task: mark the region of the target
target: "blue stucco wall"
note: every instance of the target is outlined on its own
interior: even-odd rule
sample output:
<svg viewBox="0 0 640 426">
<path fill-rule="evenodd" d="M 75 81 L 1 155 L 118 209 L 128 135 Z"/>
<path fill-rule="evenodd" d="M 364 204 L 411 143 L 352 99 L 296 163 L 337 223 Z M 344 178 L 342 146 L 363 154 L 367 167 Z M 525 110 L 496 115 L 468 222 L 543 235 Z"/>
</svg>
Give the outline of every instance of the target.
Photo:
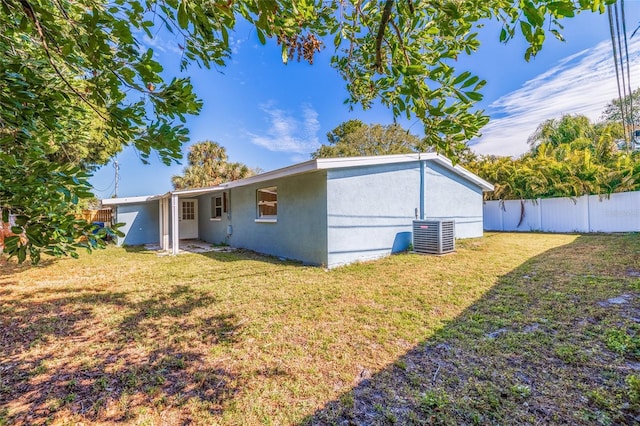
<svg viewBox="0 0 640 426">
<path fill-rule="evenodd" d="M 230 212 L 232 231 L 228 241 L 231 246 L 250 249 L 258 252 L 302 261 L 309 264 L 320 265 L 327 265 L 327 246 L 326 173 L 322 171 L 286 177 L 230 190 Z M 278 197 L 277 223 L 256 223 L 256 190 L 277 185 Z"/>
<path fill-rule="evenodd" d="M 198 208 L 199 238 L 207 242 L 214 244 L 220 244 L 222 243 L 229 244 L 229 240 L 227 234 L 227 227 L 231 222 L 229 221 L 231 212 L 229 208 L 227 213 L 223 212 L 221 219 L 211 219 L 212 198 L 222 195 L 222 192 L 209 194 L 198 197 Z M 227 191 L 228 203 L 229 204 L 230 191 Z"/>
<path fill-rule="evenodd" d="M 328 237 L 328 266 L 332 267 L 360 260 L 369 260 L 385 256 L 391 253 L 405 250 L 411 242 L 411 225 L 420 202 L 420 173 L 418 162 L 389 165 L 370 166 L 328 171 L 327 183 Z"/>
<path fill-rule="evenodd" d="M 145 203 L 121 205 L 117 207 L 117 222 L 126 224 L 120 229 L 126 236 L 118 238 L 117 245 L 137 245 L 159 243 L 159 205 L 158 201 L 153 201 Z"/>
<path fill-rule="evenodd" d="M 328 236 L 328 266 L 332 267 L 357 261 L 374 259 L 407 249 L 412 240 L 412 222 L 420 211 L 420 162 L 398 164 L 371 166 L 329 171 L 327 184 Z M 426 161 L 424 171 L 424 217 L 430 219 L 456 219 L 456 238 L 482 237 L 482 192 L 481 188 L 433 162 Z"/>
<path fill-rule="evenodd" d="M 468 238 L 481 237 L 483 233 L 483 197 L 481 188 L 456 174 L 433 162 L 426 162 L 425 189 L 425 219 L 455 219 L 456 225 L 456 238 Z"/>
</svg>

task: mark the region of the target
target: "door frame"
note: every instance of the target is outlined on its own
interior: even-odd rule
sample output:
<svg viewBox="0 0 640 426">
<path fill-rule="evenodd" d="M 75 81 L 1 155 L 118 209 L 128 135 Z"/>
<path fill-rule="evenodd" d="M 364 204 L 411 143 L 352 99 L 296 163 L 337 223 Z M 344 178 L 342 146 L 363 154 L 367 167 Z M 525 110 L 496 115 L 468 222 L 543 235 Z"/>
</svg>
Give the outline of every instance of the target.
<svg viewBox="0 0 640 426">
<path fill-rule="evenodd" d="M 178 214 L 178 225 L 179 239 L 199 239 L 198 207 L 198 198 L 185 198 L 183 199 L 179 199 Z M 184 202 L 194 202 L 194 218 L 193 220 L 194 224 L 190 234 L 188 232 L 186 237 L 185 234 L 185 230 L 183 227 L 183 223 Z"/>
</svg>

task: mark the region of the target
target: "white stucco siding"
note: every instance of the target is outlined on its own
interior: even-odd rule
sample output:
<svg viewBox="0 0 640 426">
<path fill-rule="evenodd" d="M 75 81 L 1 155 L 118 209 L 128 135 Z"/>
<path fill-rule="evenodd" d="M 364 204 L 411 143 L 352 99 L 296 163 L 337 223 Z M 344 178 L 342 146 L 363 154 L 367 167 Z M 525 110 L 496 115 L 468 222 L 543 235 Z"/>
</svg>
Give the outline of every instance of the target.
<svg viewBox="0 0 640 426">
<path fill-rule="evenodd" d="M 332 267 L 360 260 L 368 260 L 386 256 L 393 252 L 405 250 L 411 242 L 411 225 L 420 201 L 419 163 L 368 166 L 334 170 L 329 171 L 327 177 L 327 200 L 328 266 Z"/>
<path fill-rule="evenodd" d="M 456 238 L 468 238 L 481 237 L 483 233 L 483 196 L 481 188 L 458 175 L 433 162 L 427 162 L 425 169 L 425 219 L 455 219 L 456 225 Z"/>
</svg>

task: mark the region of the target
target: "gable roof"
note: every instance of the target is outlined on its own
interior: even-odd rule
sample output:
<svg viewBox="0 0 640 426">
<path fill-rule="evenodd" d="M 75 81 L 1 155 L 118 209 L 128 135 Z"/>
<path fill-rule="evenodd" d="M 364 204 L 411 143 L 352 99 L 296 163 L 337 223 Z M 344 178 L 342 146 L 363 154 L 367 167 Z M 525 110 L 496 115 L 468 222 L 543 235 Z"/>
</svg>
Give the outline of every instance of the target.
<svg viewBox="0 0 640 426">
<path fill-rule="evenodd" d="M 200 188 L 177 190 L 160 195 L 150 196 L 106 199 L 102 201 L 103 205 L 112 205 L 136 203 L 148 201 L 173 195 L 185 195 L 196 196 L 232 188 L 239 187 L 294 175 L 321 170 L 327 170 L 356 167 L 392 164 L 421 161 L 431 161 L 440 165 L 463 178 L 477 185 L 484 191 L 493 191 L 493 185 L 459 165 L 455 165 L 447 158 L 436 153 L 412 153 L 406 154 L 336 158 L 320 158 L 307 161 L 242 179 L 221 184 L 216 186 Z"/>
</svg>

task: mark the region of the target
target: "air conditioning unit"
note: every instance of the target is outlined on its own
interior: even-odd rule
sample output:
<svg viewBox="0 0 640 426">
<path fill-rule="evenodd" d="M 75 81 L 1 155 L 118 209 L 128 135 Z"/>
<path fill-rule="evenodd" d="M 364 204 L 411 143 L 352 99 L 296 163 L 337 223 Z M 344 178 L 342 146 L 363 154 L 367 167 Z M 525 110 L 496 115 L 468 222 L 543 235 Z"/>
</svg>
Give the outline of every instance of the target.
<svg viewBox="0 0 640 426">
<path fill-rule="evenodd" d="M 455 220 L 415 220 L 413 223 L 413 247 L 415 252 L 435 254 L 443 254 L 455 251 Z"/>
</svg>

